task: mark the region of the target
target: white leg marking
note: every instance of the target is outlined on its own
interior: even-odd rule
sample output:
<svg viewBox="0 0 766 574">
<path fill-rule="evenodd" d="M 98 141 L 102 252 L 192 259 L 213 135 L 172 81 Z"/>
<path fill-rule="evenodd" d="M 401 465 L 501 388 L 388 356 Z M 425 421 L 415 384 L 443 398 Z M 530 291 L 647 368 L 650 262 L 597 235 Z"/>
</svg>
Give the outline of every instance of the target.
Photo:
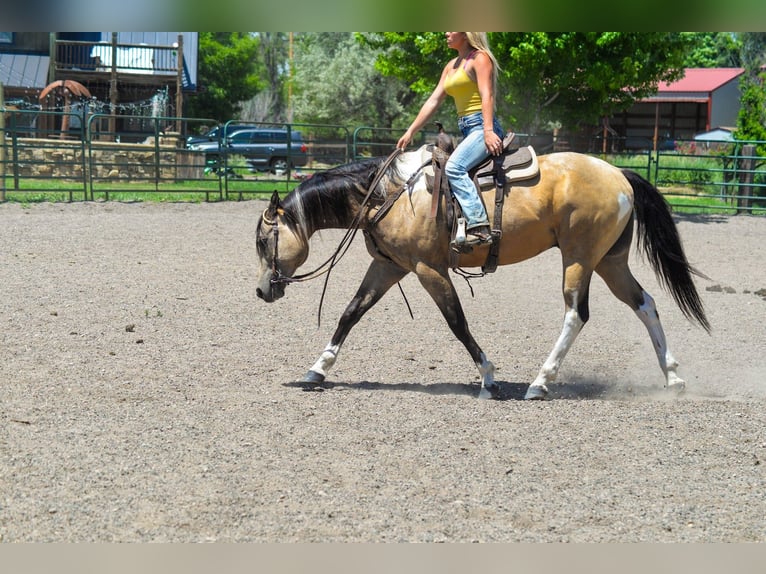
<svg viewBox="0 0 766 574">
<path fill-rule="evenodd" d="M 340 347 L 337 345 L 328 344 L 327 346 L 310 370 L 315 372 L 323 376 L 326 376 L 327 372 L 334 366 Z"/>
<path fill-rule="evenodd" d="M 576 309 L 572 308 L 566 314 L 562 331 L 553 349 L 542 367 L 533 383 L 529 387 L 524 399 L 536 399 L 543 398 L 548 392 L 547 384 L 554 381 L 565 357 L 584 324 Z"/>
<path fill-rule="evenodd" d="M 665 335 L 657 312 L 655 303 L 652 297 L 645 291 L 643 291 L 644 303 L 636 310 L 636 314 L 646 327 L 648 331 L 654 347 L 658 360 L 660 366 L 666 379 L 666 386 L 674 390 L 683 390 L 685 386 L 685 381 L 677 375 L 678 363 L 672 355 L 667 345 Z"/>
<path fill-rule="evenodd" d="M 492 399 L 497 391 L 496 383 L 494 381 L 494 376 L 495 368 L 492 362 L 487 359 L 483 352 L 481 356 L 482 362 L 476 366 L 478 366 L 480 374 L 482 378 L 482 384 L 479 396 L 480 399 Z"/>
</svg>

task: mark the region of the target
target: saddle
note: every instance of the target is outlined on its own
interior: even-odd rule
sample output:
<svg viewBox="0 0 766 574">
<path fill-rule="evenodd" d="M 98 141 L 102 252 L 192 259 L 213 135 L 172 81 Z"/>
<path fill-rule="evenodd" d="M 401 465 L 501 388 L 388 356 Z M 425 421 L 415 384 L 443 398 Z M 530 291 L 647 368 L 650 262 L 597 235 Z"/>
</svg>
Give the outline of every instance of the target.
<svg viewBox="0 0 766 574">
<path fill-rule="evenodd" d="M 485 264 L 481 267 L 484 274 L 496 271 L 499 252 L 499 245 L 502 235 L 502 213 L 505 196 L 510 190 L 510 183 L 532 178 L 540 174 L 536 154 L 531 146 L 521 147 L 514 146 L 515 134 L 509 133 L 503 140 L 503 153 L 498 156 L 492 156 L 468 172 L 479 192 L 495 187 L 495 205 L 494 216 L 491 228 L 492 241 Z M 450 155 L 435 146 L 431 151 L 433 176 L 426 175 L 429 186 L 432 190 L 431 219 L 436 217 L 442 194 L 450 200 L 445 202 L 447 209 L 446 218 L 447 224 L 453 235 L 458 232 L 458 222 L 460 218 L 460 206 L 451 194 L 447 178 L 443 176 L 444 167 Z"/>
</svg>

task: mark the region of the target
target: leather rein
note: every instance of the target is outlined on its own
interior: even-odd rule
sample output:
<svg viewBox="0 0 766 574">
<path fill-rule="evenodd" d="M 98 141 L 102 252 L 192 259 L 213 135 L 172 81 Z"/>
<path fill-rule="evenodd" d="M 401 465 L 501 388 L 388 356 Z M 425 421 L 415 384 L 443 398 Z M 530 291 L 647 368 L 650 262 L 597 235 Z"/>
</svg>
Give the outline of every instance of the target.
<svg viewBox="0 0 766 574">
<path fill-rule="evenodd" d="M 278 255 L 279 237 L 278 214 L 272 219 L 267 216 L 268 207 L 262 214 L 262 219 L 267 225 L 271 225 L 274 238 L 274 250 L 271 268 L 272 274 L 270 281 L 272 285 L 284 285 L 296 282 L 301 282 L 316 278 L 322 275 L 326 275 L 318 312 L 321 316 L 321 309 L 329 278 L 330 273 L 347 252 L 367 212 L 369 201 L 390 166 L 402 151 L 397 148 L 385 160 L 378 169 L 374 178 L 367 192 L 360 205 L 360 209 L 333 253 L 330 257 L 313 270 L 302 274 L 290 276 L 283 274 L 277 265 Z"/>
</svg>

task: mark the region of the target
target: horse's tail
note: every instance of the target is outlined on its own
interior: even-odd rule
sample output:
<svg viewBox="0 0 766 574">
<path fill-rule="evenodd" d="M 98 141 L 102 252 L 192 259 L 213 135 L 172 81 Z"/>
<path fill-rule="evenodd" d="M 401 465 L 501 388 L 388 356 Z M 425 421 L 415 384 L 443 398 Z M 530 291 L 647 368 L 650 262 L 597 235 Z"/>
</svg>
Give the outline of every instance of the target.
<svg viewBox="0 0 766 574">
<path fill-rule="evenodd" d="M 654 270 L 660 284 L 671 294 L 684 315 L 690 320 L 696 320 L 708 333 L 711 328 L 691 275 L 709 279 L 689 264 L 685 255 L 680 238 L 667 201 L 654 186 L 638 174 L 624 168 L 623 173 L 633 188 L 634 194 L 634 211 L 637 224 L 637 248 L 643 250 Z"/>
</svg>

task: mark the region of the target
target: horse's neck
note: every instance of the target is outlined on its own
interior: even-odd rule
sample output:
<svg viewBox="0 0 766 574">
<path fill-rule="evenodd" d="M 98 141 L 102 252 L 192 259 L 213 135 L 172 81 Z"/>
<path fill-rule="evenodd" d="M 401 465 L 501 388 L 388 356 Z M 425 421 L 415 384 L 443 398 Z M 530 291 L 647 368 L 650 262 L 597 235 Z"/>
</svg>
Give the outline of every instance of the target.
<svg viewBox="0 0 766 574">
<path fill-rule="evenodd" d="M 290 209 L 308 236 L 321 229 L 338 228 L 350 228 L 361 211 L 366 192 L 365 188 L 370 185 L 382 164 L 382 159 L 374 158 L 344 165 L 316 174 L 296 188 L 285 200 L 285 207 Z"/>
<path fill-rule="evenodd" d="M 307 237 L 311 237 L 315 232 L 327 229 L 347 229 L 352 225 L 361 208 L 359 198 L 353 193 L 339 193 L 329 197 L 320 198 L 311 194 L 296 195 L 290 198 L 292 201 L 286 201 L 284 205 L 285 209 L 290 212 L 303 228 Z"/>
</svg>

